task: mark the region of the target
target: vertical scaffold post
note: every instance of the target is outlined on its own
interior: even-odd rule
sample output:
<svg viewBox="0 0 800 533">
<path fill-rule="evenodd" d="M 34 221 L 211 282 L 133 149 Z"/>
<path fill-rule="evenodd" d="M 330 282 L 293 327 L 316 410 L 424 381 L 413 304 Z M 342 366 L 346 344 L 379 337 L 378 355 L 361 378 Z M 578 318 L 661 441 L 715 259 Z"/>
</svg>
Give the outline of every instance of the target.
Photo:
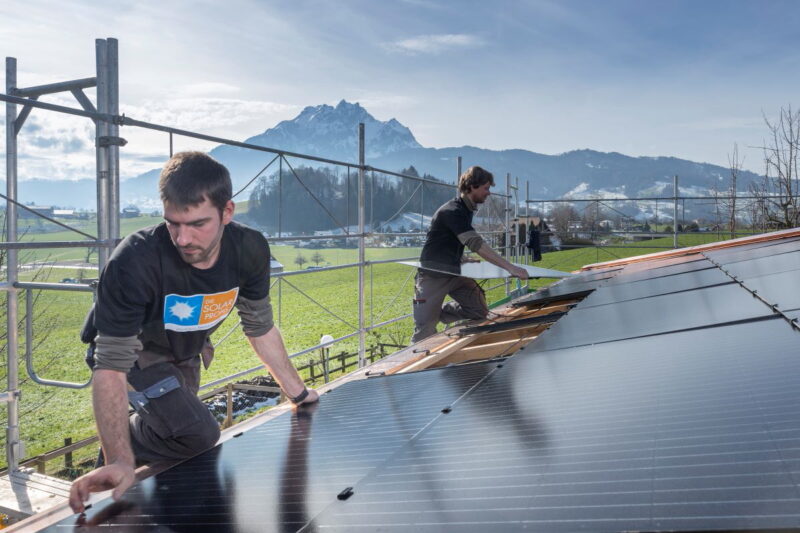
<svg viewBox="0 0 800 533">
<path fill-rule="evenodd" d="M 11 248 L 6 251 L 6 271 L 9 288 L 7 295 L 7 337 L 6 341 L 7 353 L 7 387 L 8 397 L 6 437 L 6 454 L 9 473 L 18 470 L 21 453 L 19 435 L 19 429 L 18 326 L 18 306 L 17 291 L 14 287 L 18 277 L 17 250 Z M 6 176 L 7 180 L 6 193 L 9 200 L 17 200 L 17 132 L 16 128 L 17 110 L 16 104 L 6 103 Z M 11 242 L 17 241 L 17 206 L 11 201 L 7 201 L 6 210 L 6 241 Z M 17 84 L 17 66 L 15 58 L 6 57 L 6 94 L 13 94 Z"/>
<path fill-rule="evenodd" d="M 359 163 L 358 186 L 358 209 L 359 241 L 358 292 L 359 296 L 358 301 L 359 310 L 358 314 L 359 344 L 358 358 L 359 368 L 363 367 L 365 363 L 365 326 L 364 322 L 365 298 L 365 246 L 366 242 L 365 235 L 365 127 L 364 123 L 359 123 L 358 137 L 359 143 L 359 149 L 358 158 Z"/>
<path fill-rule="evenodd" d="M 510 195 L 511 191 L 510 180 L 510 173 L 506 173 L 505 192 L 506 196 L 505 201 L 505 215 L 504 219 L 505 235 L 504 257 L 507 261 L 511 261 L 510 252 L 511 241 L 510 220 Z M 505 279 L 505 295 L 509 297 L 511 288 L 510 280 L 507 276 Z"/>
<path fill-rule="evenodd" d="M 96 128 L 96 156 L 97 178 L 97 217 L 98 239 L 105 242 L 110 238 L 110 205 L 109 201 L 110 193 L 108 147 L 103 145 L 102 139 L 109 137 L 109 124 L 101 119 L 95 122 Z M 108 50 L 107 41 L 103 39 L 96 39 L 96 75 L 97 83 L 96 87 L 97 111 L 102 114 L 109 114 L 108 93 Z M 108 260 L 110 250 L 102 245 L 98 245 L 98 271 L 102 271 Z"/>
<path fill-rule="evenodd" d="M 521 224 L 519 218 L 520 217 L 519 210 L 519 176 L 515 177 L 514 196 L 514 212 L 515 228 L 514 233 L 516 237 L 515 246 L 515 256 L 519 262 L 522 252 L 521 245 L 522 241 L 520 233 Z"/>
<path fill-rule="evenodd" d="M 462 173 L 462 156 L 457 156 L 456 175 L 455 182 L 456 188 L 458 187 L 460 177 Z M 458 196 L 458 190 L 457 188 L 456 191 L 456 196 Z"/>
<path fill-rule="evenodd" d="M 119 215 L 120 211 L 119 146 L 116 141 L 119 136 L 119 128 L 117 124 L 112 123 L 107 125 L 109 137 L 113 140 L 107 148 L 108 166 L 109 200 L 109 238 L 118 241 L 120 237 Z M 119 113 L 118 52 L 118 40 L 109 37 L 106 41 L 107 55 L 107 85 L 107 100 L 108 112 L 116 117 Z M 109 256 L 113 249 L 107 248 Z"/>
<path fill-rule="evenodd" d="M 678 249 L 678 198 L 679 194 L 678 183 L 678 176 L 675 174 L 673 184 L 674 199 L 673 220 L 673 247 Z"/>
<path fill-rule="evenodd" d="M 526 229 L 529 233 L 531 222 L 529 209 L 530 193 L 530 181 L 526 180 L 525 208 L 526 225 Z M 526 264 L 530 264 L 530 255 L 529 250 L 525 249 Z M 527 233 L 525 236 L 527 240 Z"/>
</svg>

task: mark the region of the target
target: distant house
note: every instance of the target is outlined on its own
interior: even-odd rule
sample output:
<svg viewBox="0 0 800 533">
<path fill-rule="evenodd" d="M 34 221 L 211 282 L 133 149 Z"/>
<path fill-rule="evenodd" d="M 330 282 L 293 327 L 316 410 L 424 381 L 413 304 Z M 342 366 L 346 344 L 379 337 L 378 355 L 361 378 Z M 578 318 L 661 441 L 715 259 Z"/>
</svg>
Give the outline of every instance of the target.
<svg viewBox="0 0 800 533">
<path fill-rule="evenodd" d="M 54 217 L 54 208 L 51 206 L 44 206 L 29 205 L 25 206 L 27 209 L 18 209 L 19 218 L 25 219 L 29 219 L 36 218 L 38 214 L 44 215 L 50 217 Z M 32 210 L 34 213 L 30 212 L 28 209 Z"/>
<path fill-rule="evenodd" d="M 74 209 L 53 209 L 53 215 L 60 218 L 71 219 L 77 218 L 77 216 Z"/>
<path fill-rule="evenodd" d="M 140 210 L 136 206 L 130 205 L 124 208 L 123 207 L 121 214 L 121 218 L 135 218 L 140 216 L 141 214 Z"/>
</svg>

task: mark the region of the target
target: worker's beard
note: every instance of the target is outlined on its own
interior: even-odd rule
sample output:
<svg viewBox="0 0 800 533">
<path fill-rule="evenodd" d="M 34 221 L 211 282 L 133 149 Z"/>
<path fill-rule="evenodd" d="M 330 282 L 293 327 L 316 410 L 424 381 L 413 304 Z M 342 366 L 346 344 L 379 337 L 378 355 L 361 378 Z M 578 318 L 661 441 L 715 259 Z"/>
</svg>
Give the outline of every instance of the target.
<svg viewBox="0 0 800 533">
<path fill-rule="evenodd" d="M 218 235 L 210 245 L 205 248 L 195 245 L 194 244 L 182 247 L 176 245 L 176 249 L 183 260 L 188 264 L 193 265 L 206 262 L 212 259 L 215 260 L 220 248 L 220 244 L 224 227 L 222 227 Z M 214 265 L 208 265 L 209 267 Z"/>
</svg>

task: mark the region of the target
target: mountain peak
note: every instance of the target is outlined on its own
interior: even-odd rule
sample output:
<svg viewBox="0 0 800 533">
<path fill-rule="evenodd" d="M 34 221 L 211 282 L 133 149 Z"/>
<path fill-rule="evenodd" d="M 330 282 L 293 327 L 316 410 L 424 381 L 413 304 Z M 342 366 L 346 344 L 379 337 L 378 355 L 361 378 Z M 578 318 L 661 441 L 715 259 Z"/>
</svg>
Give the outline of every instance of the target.
<svg viewBox="0 0 800 533">
<path fill-rule="evenodd" d="M 247 142 L 289 151 L 312 154 L 342 160 L 354 160 L 358 150 L 358 123 L 365 123 L 367 157 L 378 157 L 409 148 L 421 148 L 409 129 L 394 118 L 384 122 L 376 119 L 358 102 L 351 103 L 343 99 L 335 107 L 325 104 L 305 107 L 295 119 L 283 121 L 274 127 L 255 137 L 249 138 Z"/>
</svg>

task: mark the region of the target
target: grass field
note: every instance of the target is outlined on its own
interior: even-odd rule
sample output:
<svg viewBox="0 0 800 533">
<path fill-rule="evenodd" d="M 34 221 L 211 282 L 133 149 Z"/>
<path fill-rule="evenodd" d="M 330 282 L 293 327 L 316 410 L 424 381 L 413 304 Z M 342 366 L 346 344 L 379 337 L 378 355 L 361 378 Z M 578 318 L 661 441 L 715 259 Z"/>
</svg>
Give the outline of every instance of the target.
<svg viewBox="0 0 800 533">
<path fill-rule="evenodd" d="M 358 318 L 358 268 L 347 268 L 330 271 L 309 271 L 274 281 L 271 291 L 276 320 L 280 326 L 290 353 L 315 345 L 324 334 L 340 337 L 357 331 Z M 77 337 L 85 314 L 91 304 L 91 293 L 49 291 L 39 295 L 35 308 L 34 361 L 36 372 L 43 378 L 86 383 L 91 374 L 83 360 L 84 347 Z M 20 429 L 28 457 L 59 447 L 68 436 L 76 441 L 94 433 L 89 389 L 75 390 L 42 386 L 29 381 L 22 360 L 19 371 L 21 380 Z M 378 264 L 365 268 L 366 324 L 373 324 L 410 312 L 414 269 L 398 264 Z M 216 343 L 234 330 L 219 346 L 214 363 L 203 375 L 204 383 L 256 366 L 258 362 L 236 324 L 235 316 L 228 319 L 214 335 Z M 651 241 L 644 247 L 585 248 L 545 254 L 538 266 L 570 271 L 590 263 L 658 251 L 673 244 L 670 237 Z M 308 259 L 317 251 L 324 257 L 322 264 L 339 265 L 358 262 L 358 249 L 298 249 L 284 245 L 274 245 L 272 253 L 289 270 L 297 269 L 294 260 L 301 253 Z M 413 325 L 409 318 L 369 334 L 367 342 L 408 343 Z M 369 261 L 418 256 L 419 248 L 376 248 L 366 251 Z M 66 277 L 78 277 L 77 270 L 53 269 L 48 271 L 24 272 L 20 279 L 30 279 L 36 274 L 40 280 L 58 281 Z M 688 234 L 681 236 L 681 245 L 686 246 L 718 240 L 717 234 Z M 62 261 L 82 258 L 83 250 L 69 249 L 52 252 L 48 259 Z M 122 219 L 125 234 L 158 219 Z M 331 353 L 356 350 L 358 342 L 356 336 L 333 346 Z M 489 303 L 505 297 L 504 287 L 498 287 L 487 292 Z M 29 235 L 30 239 L 56 240 L 60 233 Z M 553 280 L 534 280 L 529 283 L 534 288 L 548 284 Z M 24 300 L 21 300 L 20 316 L 24 315 Z M 20 329 L 20 342 L 24 342 L 24 328 Z M 303 362 L 316 353 L 296 359 Z M 36 258 L 40 260 L 46 256 L 42 250 Z M 89 278 L 97 275 L 84 272 Z M 2 434 L 0 445 L 5 446 Z"/>
</svg>

